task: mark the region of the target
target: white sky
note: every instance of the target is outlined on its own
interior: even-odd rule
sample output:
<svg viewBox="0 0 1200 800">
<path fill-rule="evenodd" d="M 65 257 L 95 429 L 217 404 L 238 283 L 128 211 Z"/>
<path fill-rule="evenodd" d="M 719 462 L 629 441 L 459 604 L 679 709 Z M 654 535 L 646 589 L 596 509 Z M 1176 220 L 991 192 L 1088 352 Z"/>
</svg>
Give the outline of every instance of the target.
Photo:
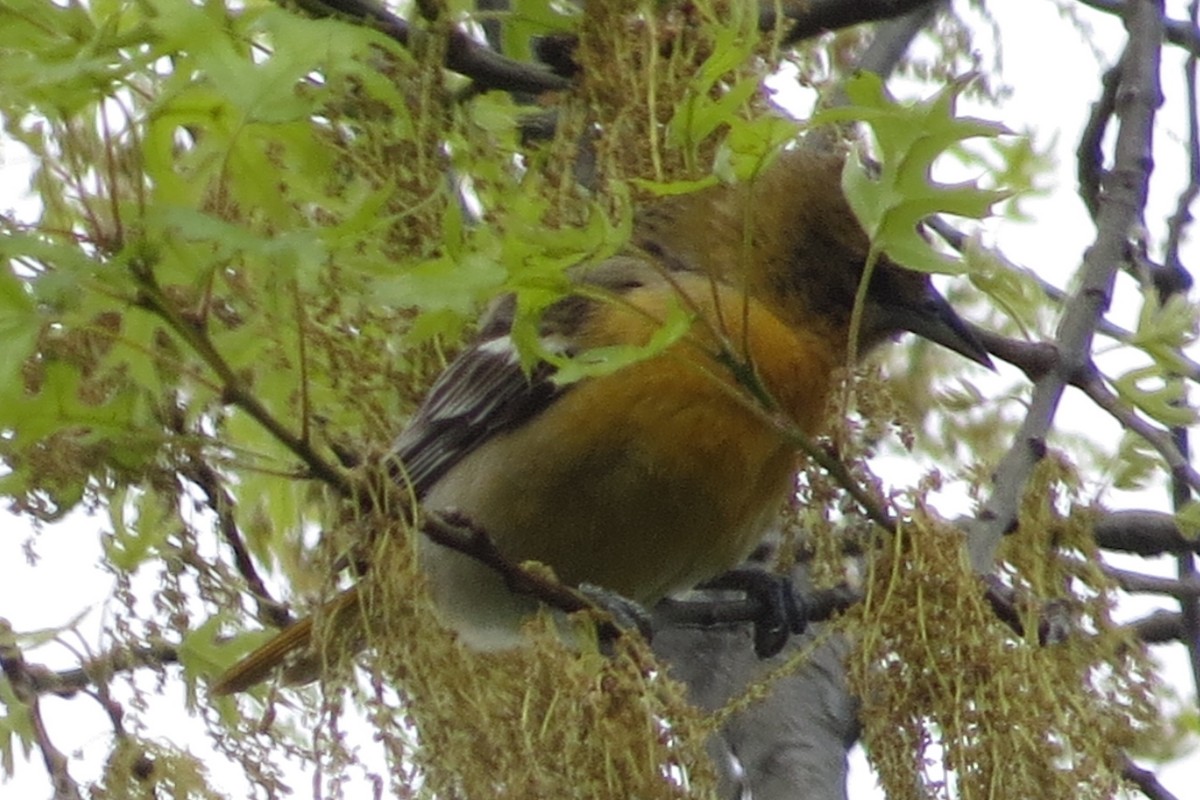
<svg viewBox="0 0 1200 800">
<path fill-rule="evenodd" d="M 999 115 L 1012 130 L 1032 129 L 1040 145 L 1057 140 L 1059 171 L 1052 194 L 1025 202 L 1034 225 L 999 221 L 991 227 L 995 240 L 1010 260 L 1028 267 L 1061 286 L 1078 265 L 1094 231 L 1074 191 L 1074 140 L 1096 97 L 1099 70 L 1090 47 L 1107 54 L 1107 67 L 1123 41 L 1123 30 L 1116 20 L 1077 5 L 1079 15 L 1095 27 L 1091 46 L 1080 42 L 1049 3 L 1038 0 L 1010 0 L 992 4 L 1004 35 L 1004 79 L 1014 90 L 999 111 L 989 108 L 960 110 L 989 118 Z M 40 562 L 35 570 L 27 565 L 21 546 L 31 535 L 25 522 L 10 516 L 0 517 L 0 613 L 20 632 L 63 624 L 87 607 L 92 610 L 81 630 L 93 642 L 104 612 L 103 602 L 112 590 L 111 579 L 96 566 L 99 559 L 99 532 L 109 526 L 106 519 L 75 514 L 60 529 L 47 529 L 36 540 Z M 110 726 L 97 704 L 83 697 L 68 701 L 50 697 L 42 701 L 48 727 L 63 752 L 84 756 L 71 769 L 78 779 L 94 776 L 109 745 Z M 1184 166 L 1185 125 L 1178 102 L 1163 112 L 1166 126 L 1155 149 L 1158 166 L 1148 219 L 1153 237 L 1162 237 L 1162 222 L 1173 209 Z M 187 738 L 201 752 L 207 748 L 196 722 L 177 718 L 183 700 L 182 687 L 169 684 L 161 705 L 172 712 L 148 714 L 151 733 L 179 741 L 176 732 L 180 727 L 193 731 Z M 9 146 L 0 148 L 0 207 L 33 210 L 19 191 L 30 166 L 21 151 Z M 5 796 L 36 798 L 49 795 L 49 785 L 36 752 L 31 763 L 17 765 L 17 778 L 2 789 Z M 1183 799 L 1200 771 L 1200 755 L 1155 769 L 1164 785 Z M 1165 663 L 1164 679 L 1186 694 L 1193 691 L 1182 646 L 1155 648 L 1155 654 Z M 861 753 L 856 751 L 850 796 L 856 800 L 881 797 Z M 1166 47 L 1163 80 L 1167 98 L 1183 98 L 1179 49 Z M 1088 429 L 1110 424 L 1081 402 L 1069 398 L 1059 420 L 1077 419 Z M 75 665 L 75 655 L 54 647 L 37 650 L 31 657 L 56 669 Z M 1112 317 L 1119 323 L 1131 326 L 1136 304 L 1121 301 L 1132 285 L 1121 285 Z M 1166 507 L 1165 489 L 1130 501 L 1132 505 Z M 1148 604 L 1140 602 L 1122 610 L 1131 617 L 1143 614 Z M 1148 565 L 1140 558 L 1119 565 L 1145 571 Z M 1158 560 L 1164 575 L 1174 573 L 1173 559 Z M 1184 262 L 1197 264 L 1197 248 L 1192 245 Z M 1168 3 L 1177 18 L 1184 18 L 1182 3 Z"/>
</svg>

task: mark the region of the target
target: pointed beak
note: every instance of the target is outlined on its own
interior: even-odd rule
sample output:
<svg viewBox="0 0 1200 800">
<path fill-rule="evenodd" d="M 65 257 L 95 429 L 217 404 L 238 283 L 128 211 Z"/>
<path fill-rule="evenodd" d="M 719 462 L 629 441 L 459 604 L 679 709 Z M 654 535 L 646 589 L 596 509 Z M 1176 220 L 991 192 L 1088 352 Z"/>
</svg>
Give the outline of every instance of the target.
<svg viewBox="0 0 1200 800">
<path fill-rule="evenodd" d="M 919 298 L 892 303 L 887 308 L 890 323 L 897 329 L 908 331 L 949 349 L 989 369 L 995 368 L 986 350 L 964 321 L 941 295 L 929 284 Z"/>
</svg>

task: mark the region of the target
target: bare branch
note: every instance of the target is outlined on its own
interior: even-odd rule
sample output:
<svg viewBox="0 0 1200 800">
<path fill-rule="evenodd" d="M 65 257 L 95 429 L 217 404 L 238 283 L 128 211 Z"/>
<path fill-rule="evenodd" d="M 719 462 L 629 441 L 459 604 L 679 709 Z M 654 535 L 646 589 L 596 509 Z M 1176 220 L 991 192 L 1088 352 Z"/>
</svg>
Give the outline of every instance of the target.
<svg viewBox="0 0 1200 800">
<path fill-rule="evenodd" d="M 1055 355 L 1053 346 L 1048 343 L 1037 343 L 1006 339 L 993 332 L 973 327 L 973 332 L 987 348 L 990 353 L 1021 368 L 1031 380 L 1036 380 Z M 934 231 L 951 247 L 961 253 L 966 252 L 967 236 L 943 218 L 935 216 L 925 220 L 924 224 Z M 1055 303 L 1062 304 L 1069 300 L 1066 292 L 1041 278 L 1033 270 L 1012 263 L 1002 254 L 997 255 L 1014 271 L 1022 272 L 1035 282 L 1044 294 Z M 1131 344 L 1135 338 L 1134 333 L 1103 318 L 1098 325 L 1096 332 L 1122 343 Z M 1172 355 L 1182 376 L 1191 382 L 1200 383 L 1200 363 L 1187 357 L 1184 352 L 1177 352 Z M 1006 350 L 1011 353 L 1012 358 L 1005 355 Z"/>
<path fill-rule="evenodd" d="M 1179 254 L 1184 235 L 1193 219 L 1189 208 L 1200 193 L 1200 111 L 1198 107 L 1198 83 L 1197 76 L 1199 48 L 1192 48 L 1184 66 L 1184 77 L 1187 88 L 1188 148 L 1188 184 L 1178 198 L 1175 211 L 1168 222 L 1168 233 L 1164 261 L 1165 273 L 1162 278 L 1166 285 L 1160 284 L 1160 278 L 1156 275 L 1154 280 L 1163 296 L 1186 290 L 1192 283 L 1191 277 L 1181 260 Z M 1190 6 L 1190 24 L 1194 32 L 1197 26 L 1198 3 L 1194 2 Z"/>
<path fill-rule="evenodd" d="M 1099 322 L 1108 306 L 1115 275 L 1126 259 L 1127 248 L 1146 202 L 1154 116 L 1161 99 L 1158 70 L 1162 32 L 1162 5 L 1144 1 L 1133 6 L 1126 24 L 1130 34 L 1114 105 L 1121 119 L 1115 146 L 1114 169 L 1104 177 L 1099 205 L 1097 240 L 1085 256 L 1080 287 L 1067 303 L 1055 340 L 1060 359 L 1053 370 L 1035 383 L 1029 409 L 1012 446 L 995 470 L 993 492 L 987 500 L 973 533 L 976 542 L 972 549 L 977 563 L 990 556 L 1002 536 L 1016 525 L 1019 505 L 1032 470 L 1044 452 L 1044 445 L 1065 387 L 1089 362 L 1092 341 Z"/>
<path fill-rule="evenodd" d="M 1128 552 L 1146 556 L 1153 556 L 1174 552 L 1200 552 L 1200 539 L 1183 537 L 1172 515 L 1160 512 L 1142 511 L 1118 511 L 1105 514 L 1096 521 L 1093 532 L 1098 545 L 1105 549 Z"/>
<path fill-rule="evenodd" d="M 1077 174 L 1080 195 L 1093 220 L 1099 212 L 1100 195 L 1104 172 L 1103 141 L 1109 123 L 1115 114 L 1116 94 L 1121 81 L 1121 63 L 1103 74 L 1101 95 L 1093 106 L 1077 149 Z"/>
<path fill-rule="evenodd" d="M 1032 342 L 1003 336 L 971 324 L 972 332 L 990 354 L 1021 369 L 1030 380 L 1035 381 L 1052 371 L 1058 363 L 1058 353 L 1053 344 L 1046 342 Z"/>
<path fill-rule="evenodd" d="M 1128 625 L 1138 639 L 1148 644 L 1161 644 L 1176 643 L 1182 640 L 1185 634 L 1181 612 L 1158 610 L 1147 616 Z"/>
<path fill-rule="evenodd" d="M 451 29 L 445 47 L 445 66 L 452 71 L 471 78 L 479 88 L 534 93 L 565 90 L 570 87 L 570 80 L 556 74 L 544 65 L 519 62 L 505 57 L 476 41 L 459 29 Z M 411 46 L 415 33 L 407 21 L 393 14 L 382 5 L 366 0 L 295 0 L 296 6 L 316 17 L 342 17 L 374 28 L 405 47 Z"/>
<path fill-rule="evenodd" d="M 1070 383 L 1080 389 L 1102 409 L 1114 417 L 1125 428 L 1137 434 L 1153 447 L 1166 462 L 1174 479 L 1200 491 L 1200 473 L 1193 468 L 1186 457 L 1180 450 L 1170 431 L 1156 427 L 1138 415 L 1124 404 L 1104 383 L 1094 365 L 1090 365 Z"/>
<path fill-rule="evenodd" d="M 38 695 L 51 694 L 66 698 L 97 684 L 100 676 L 109 676 L 119 672 L 126 672 L 144 667 L 155 668 L 178 663 L 178 652 L 174 645 L 158 644 L 138 647 L 117 649 L 86 660 L 77 668 L 55 671 L 40 665 L 26 663 L 26 674 L 29 679 L 29 685 Z"/>
<path fill-rule="evenodd" d="M 1176 210 L 1169 220 L 1165 262 L 1160 268 L 1151 269 L 1149 276 L 1164 303 L 1187 292 L 1193 280 L 1180 258 L 1179 251 L 1185 233 L 1191 222 L 1190 206 L 1200 192 L 1200 116 L 1197 111 L 1197 52 L 1191 51 L 1184 67 L 1184 75 L 1187 88 L 1189 135 L 1189 181 L 1178 200 Z M 1200 600 L 1194 597 L 1179 597 L 1194 687 L 1200 693 Z M 1179 511 L 1191 501 L 1198 490 L 1197 484 L 1187 482 L 1179 471 L 1172 471 L 1172 500 L 1175 510 Z M 1195 559 L 1191 553 L 1180 553 L 1176 555 L 1178 580 L 1183 583 L 1193 584 L 1200 580 Z M 1182 425 L 1171 430 L 1171 440 L 1184 459 L 1189 455 L 1189 430 Z M 1188 7 L 1191 26 L 1194 30 L 1200 17 L 1200 2 L 1193 0 Z M 1180 378 L 1173 376 L 1168 379 L 1179 383 Z"/>
<path fill-rule="evenodd" d="M 445 47 L 445 67 L 472 80 L 479 90 L 503 90 L 513 92 L 537 93 L 570 89 L 571 81 L 563 68 L 573 64 L 568 54 L 574 48 L 568 40 L 556 39 L 557 69 L 546 64 L 521 62 L 505 57 L 456 28 L 449 32 Z M 895 18 L 927 7 L 936 8 L 942 0 L 861 0 L 851 3 L 844 0 L 811 0 L 803 3 L 786 3 L 781 6 L 765 1 L 760 9 L 759 30 L 772 32 L 781 21 L 791 24 L 781 39 L 782 44 L 790 44 L 828 32 L 858 24 Z M 374 28 L 403 46 L 409 47 L 418 33 L 409 22 L 393 14 L 382 5 L 366 0 L 294 0 L 295 5 L 312 16 L 345 18 Z M 428 19 L 436 15 L 433 9 L 421 9 L 422 15 Z"/>
<path fill-rule="evenodd" d="M 1184 48 L 1193 56 L 1200 54 L 1200 32 L 1197 28 L 1194 20 L 1184 21 L 1167 19 L 1164 24 L 1166 41 L 1170 44 Z M 1120 16 L 1126 13 L 1126 8 L 1128 4 L 1126 0 L 1078 0 L 1082 4 L 1097 10 Z"/>
<path fill-rule="evenodd" d="M 1104 567 L 1104 573 L 1116 581 L 1125 592 L 1166 595 L 1183 600 L 1191 600 L 1200 597 L 1200 581 L 1195 578 L 1168 578 L 1109 567 Z"/>
<path fill-rule="evenodd" d="M 857 0 L 853 3 L 842 0 L 807 0 L 807 2 L 784 2 L 778 10 L 783 18 L 792 23 L 780 41 L 784 44 L 790 44 L 828 32 L 867 22 L 884 20 L 902 16 L 929 6 L 935 7 L 941 4 L 940 0 Z M 760 30 L 771 30 L 776 27 L 777 17 L 776 3 L 764 2 L 760 8 Z"/>
<path fill-rule="evenodd" d="M 1122 777 L 1137 786 L 1144 796 L 1153 800 L 1179 800 L 1176 796 L 1160 784 L 1156 776 L 1152 771 L 1140 767 L 1130 760 L 1127 760 L 1122 771 Z"/>
<path fill-rule="evenodd" d="M 509 558 L 500 551 L 489 534 L 464 515 L 451 513 L 426 513 L 422 517 L 421 532 L 434 542 L 462 553 L 484 564 L 502 576 L 510 592 L 531 597 L 555 609 L 568 613 L 572 613 L 595 608 L 583 595 L 548 575 L 527 569 Z M 597 620 L 597 632 L 603 639 L 617 639 L 623 631 L 610 620 Z"/>
<path fill-rule="evenodd" d="M 225 490 L 220 476 L 212 466 L 201 459 L 192 458 L 180 466 L 180 475 L 193 483 L 204 493 L 207 504 L 217 518 L 217 528 L 223 538 L 233 551 L 235 566 L 245 581 L 258 606 L 258 616 L 268 623 L 277 627 L 283 627 L 291 623 L 292 618 L 285 605 L 274 598 L 259 574 L 247 547 L 234 513 L 236 505 L 234 498 Z"/>
</svg>

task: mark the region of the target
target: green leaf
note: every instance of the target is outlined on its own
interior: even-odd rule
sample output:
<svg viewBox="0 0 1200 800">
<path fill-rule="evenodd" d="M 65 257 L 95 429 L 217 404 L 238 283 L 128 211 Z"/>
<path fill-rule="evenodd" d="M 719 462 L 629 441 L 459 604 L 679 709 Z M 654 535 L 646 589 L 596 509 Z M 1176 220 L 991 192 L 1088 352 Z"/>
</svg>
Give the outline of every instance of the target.
<svg viewBox="0 0 1200 800">
<path fill-rule="evenodd" d="M 557 366 L 553 379 L 556 384 L 563 385 L 572 383 L 587 377 L 597 377 L 610 374 L 630 364 L 636 363 L 659 354 L 686 335 L 693 325 L 691 315 L 679 304 L 675 304 L 647 343 L 641 346 L 625 345 L 592 348 L 570 357 L 542 350 L 541 357 Z"/>
<path fill-rule="evenodd" d="M 137 514 L 132 522 L 126 519 L 128 494 L 127 487 L 118 486 L 111 493 L 107 501 L 107 508 L 113 533 L 103 539 L 105 555 L 115 567 L 127 573 L 132 573 L 145 562 L 159 554 L 162 545 L 176 520 L 173 514 L 160 497 L 152 493 L 139 493 L 137 500 Z"/>
<path fill-rule="evenodd" d="M 0 383 L 19 386 L 22 382 L 21 373 L 23 366 L 33 350 L 41 331 L 44 320 L 38 312 L 28 282 L 19 279 L 6 268 L 0 274 Z"/>
<path fill-rule="evenodd" d="M 987 295 L 997 308 L 1009 316 L 1017 325 L 1022 336 L 1029 339 L 1035 338 L 1038 312 L 1048 303 L 1048 299 L 1031 272 L 1009 263 L 998 253 L 983 246 L 977 237 L 970 237 L 966 243 L 965 253 L 971 283 Z"/>
<path fill-rule="evenodd" d="M 231 665 L 236 660 L 245 643 L 230 648 L 226 643 L 219 643 L 218 635 L 224 622 L 223 615 L 216 614 L 194 629 L 184 635 L 177 649 L 180 664 L 189 675 L 215 674 Z"/>
<path fill-rule="evenodd" d="M 95 401 L 84 399 L 85 387 L 78 367 L 57 361 L 45 363 L 40 390 L 36 396 L 28 397 L 21 405 L 20 412 L 10 417 L 18 438 L 28 441 L 44 438 L 68 426 L 82 427 L 89 432 L 88 438 L 94 439 L 105 434 L 118 434 L 128 431 L 130 420 L 136 410 L 136 402 L 130 392 L 118 392 L 106 398 Z"/>
<path fill-rule="evenodd" d="M 750 75 L 734 80 L 734 72 L 753 56 L 756 38 L 749 30 L 752 15 L 742 15 L 740 19 L 729 25 L 718 28 L 712 46 L 712 52 L 690 83 L 684 100 L 667 124 L 666 143 L 685 151 L 690 163 L 694 163 L 700 147 L 704 141 L 721 127 L 738 121 L 741 110 L 747 106 L 761 85 L 761 75 Z"/>
<path fill-rule="evenodd" d="M 936 250 L 919 232 L 918 224 L 925 218 L 940 213 L 979 219 L 991 213 L 994 204 L 1010 196 L 1008 192 L 980 189 L 973 183 L 943 185 L 932 182 L 930 175 L 934 160 L 962 139 L 1006 133 L 1004 127 L 976 119 L 955 117 L 955 101 L 970 81 L 957 80 L 925 103 L 898 104 L 887 94 L 879 76 L 863 72 L 848 82 L 846 92 L 853 105 L 820 111 L 810 124 L 821 124 L 862 121 L 872 128 L 880 156 L 879 175 L 874 175 L 859 159 L 847 158 L 842 177 L 842 187 L 853 210 L 875 247 L 901 266 L 925 272 L 961 272 L 963 263 Z"/>
<path fill-rule="evenodd" d="M 1196 420 L 1196 409 L 1189 407 L 1186 402 L 1186 391 L 1182 381 L 1167 379 L 1161 367 L 1154 365 L 1131 370 L 1112 380 L 1114 388 L 1122 399 L 1168 427 L 1192 425 Z"/>
<path fill-rule="evenodd" d="M 413 307 L 432 311 L 450 310 L 460 314 L 468 314 L 477 309 L 480 302 L 495 293 L 504 283 L 506 276 L 505 270 L 494 257 L 479 252 L 469 252 L 456 259 L 449 256 L 442 256 L 401 270 L 390 276 L 379 278 L 373 282 L 371 292 L 377 302 L 399 307 Z"/>
<path fill-rule="evenodd" d="M 247 258 L 255 259 L 256 273 L 281 283 L 281 279 L 296 279 L 301 290 L 316 289 L 329 256 L 319 231 L 301 228 L 263 233 L 243 225 L 232 224 L 209 214 L 181 206 L 166 206 L 150 216 L 150 221 L 159 226 L 161 236 L 172 241 L 176 247 L 183 243 L 201 244 L 205 251 L 200 263 L 215 264 Z"/>
<path fill-rule="evenodd" d="M 1122 436 L 1112 467 L 1112 483 L 1115 488 L 1128 491 L 1134 491 L 1146 488 L 1153 477 L 1157 475 L 1162 466 L 1162 460 L 1142 437 L 1127 430 Z"/>
<path fill-rule="evenodd" d="M 1196 340 L 1197 318 L 1200 311 L 1185 294 L 1174 294 L 1163 306 L 1153 288 L 1146 288 L 1137 325 L 1130 343 L 1140 348 L 1153 358 L 1164 372 L 1187 372 L 1187 365 L 1181 354 Z"/>
<path fill-rule="evenodd" d="M 0 765 L 6 775 L 13 775 L 15 766 L 14 751 L 14 740 L 20 744 L 24 760 L 28 761 L 37 741 L 33 717 L 28 706 L 17 698 L 8 679 L 0 676 L 0 705 L 7 709 L 8 713 L 0 716 Z"/>
<path fill-rule="evenodd" d="M 23 649 L 31 649 L 55 641 L 65 633 L 74 632 L 82 621 L 91 611 L 90 607 L 80 611 L 64 623 L 54 627 L 23 631 L 6 630 L 0 625 L 0 645 L 16 645 Z"/>
<path fill-rule="evenodd" d="M 1175 515 L 1176 524 L 1184 538 L 1194 541 L 1200 539 L 1200 501 L 1191 501 L 1184 505 Z"/>
<path fill-rule="evenodd" d="M 714 174 L 727 183 L 749 182 L 759 175 L 763 169 L 773 161 L 784 144 L 795 140 L 800 130 L 800 125 L 794 121 L 769 115 L 751 120 L 736 119 L 730 123 L 729 133 L 718 149 L 714 166 Z"/>
</svg>

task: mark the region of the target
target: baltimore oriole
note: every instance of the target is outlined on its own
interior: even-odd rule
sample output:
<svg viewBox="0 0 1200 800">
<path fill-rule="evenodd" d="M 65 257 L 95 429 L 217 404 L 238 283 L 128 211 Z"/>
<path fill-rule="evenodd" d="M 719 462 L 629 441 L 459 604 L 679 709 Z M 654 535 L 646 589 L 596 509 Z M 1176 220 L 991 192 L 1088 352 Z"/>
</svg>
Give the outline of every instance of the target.
<svg viewBox="0 0 1200 800">
<path fill-rule="evenodd" d="M 796 466 L 794 447 L 762 412 L 765 402 L 809 434 L 818 430 L 837 369 L 846 360 L 852 308 L 869 245 L 839 189 L 842 157 L 798 148 L 784 153 L 750 185 L 716 187 L 652 202 L 637 212 L 631 245 L 622 256 L 577 268 L 577 281 L 588 290 L 550 307 L 541 324 L 546 345 L 570 354 L 605 345 L 645 344 L 672 310 L 682 307 L 692 318 L 689 332 L 662 352 L 606 375 L 559 386 L 548 363 L 524 370 L 511 341 L 512 303 L 502 303 L 482 325 L 479 340 L 449 365 L 395 443 L 392 455 L 425 510 L 463 513 L 512 560 L 546 563 L 566 585 L 594 584 L 646 605 L 731 568 L 743 560 L 787 497 Z M 422 564 L 442 619 L 472 646 L 491 647 L 512 642 L 520 620 L 537 606 L 533 600 L 511 594 L 496 571 L 461 553 L 421 540 Z M 927 278 L 883 260 L 876 265 L 863 309 L 858 345 L 861 354 L 900 331 L 914 332 L 986 365 L 989 356 Z M 275 665 L 310 643 L 311 623 L 302 620 L 236 666 L 212 688 L 219 693 L 238 691 L 267 676 Z M 746 374 L 764 391 L 765 401 L 747 388 Z"/>
</svg>

